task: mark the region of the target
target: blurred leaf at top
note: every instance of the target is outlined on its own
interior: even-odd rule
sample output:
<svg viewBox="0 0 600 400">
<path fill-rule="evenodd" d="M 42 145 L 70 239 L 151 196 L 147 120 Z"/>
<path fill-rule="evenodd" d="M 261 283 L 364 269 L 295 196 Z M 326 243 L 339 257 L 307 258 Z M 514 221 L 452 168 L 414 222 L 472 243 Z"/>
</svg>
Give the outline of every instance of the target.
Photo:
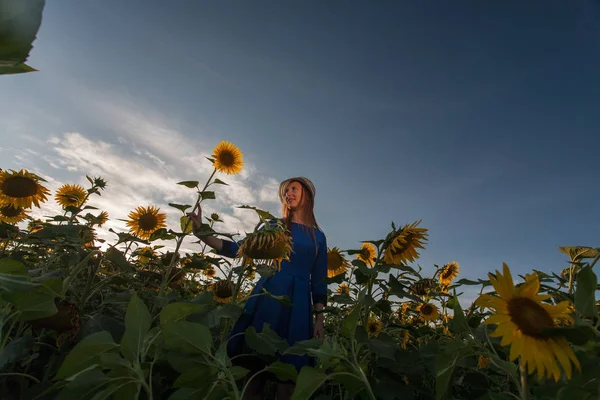
<svg viewBox="0 0 600 400">
<path fill-rule="evenodd" d="M 35 71 L 35 69 L 25 64 L 33 47 L 32 43 L 35 39 L 42 20 L 42 12 L 45 5 L 45 0 L 0 0 L 0 74 L 14 74 Z"/>
</svg>

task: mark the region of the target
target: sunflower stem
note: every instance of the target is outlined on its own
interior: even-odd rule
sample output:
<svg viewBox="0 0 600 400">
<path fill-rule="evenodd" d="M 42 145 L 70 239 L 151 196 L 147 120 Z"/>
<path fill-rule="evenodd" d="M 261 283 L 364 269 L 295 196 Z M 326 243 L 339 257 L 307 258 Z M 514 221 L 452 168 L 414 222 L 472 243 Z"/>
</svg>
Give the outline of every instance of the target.
<svg viewBox="0 0 600 400">
<path fill-rule="evenodd" d="M 177 257 L 176 257 L 183 241 L 186 236 L 185 233 L 188 229 L 192 221 L 188 218 L 185 225 L 184 229 L 182 231 L 182 236 L 177 239 L 176 246 L 174 251 L 174 255 L 171 259 L 167 268 L 166 274 L 164 274 L 160 287 L 159 292 L 159 296 L 162 296 L 166 287 Z M 214 168 L 204 187 L 198 194 L 197 198 L 196 203 L 193 208 L 192 213 L 196 211 L 200 204 L 203 200 L 201 193 L 205 191 L 216 172 L 216 168 Z"/>
<path fill-rule="evenodd" d="M 520 369 L 521 387 L 521 399 L 524 400 L 528 400 L 529 396 L 529 390 L 527 382 L 527 373 L 524 365 L 522 359 L 520 359 L 519 364 Z"/>
</svg>

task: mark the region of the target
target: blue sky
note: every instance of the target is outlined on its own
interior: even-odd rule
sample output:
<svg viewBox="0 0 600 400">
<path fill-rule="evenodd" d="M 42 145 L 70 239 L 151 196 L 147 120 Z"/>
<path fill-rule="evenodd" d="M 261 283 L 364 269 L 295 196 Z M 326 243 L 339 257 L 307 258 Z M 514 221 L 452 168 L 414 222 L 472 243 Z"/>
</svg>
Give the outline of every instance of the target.
<svg viewBox="0 0 600 400">
<path fill-rule="evenodd" d="M 1 168 L 30 168 L 51 179 L 51 188 L 66 182 L 85 183 L 84 174 L 104 174 L 111 185 L 96 204 L 109 210 L 113 218 L 123 218 L 136 203 L 191 202 L 191 193 L 174 184 L 181 179 L 206 180 L 211 168 L 203 158 L 219 140 L 231 140 L 243 150 L 248 169 L 239 177 L 219 177 L 232 184 L 209 208 L 226 214 L 226 227 L 240 232 L 252 226 L 253 216 L 232 207 L 247 202 L 278 212 L 276 183 L 295 174 L 310 177 L 317 187 L 316 215 L 332 246 L 348 249 L 360 246 L 359 241 L 385 237 L 393 220 L 399 225 L 423 219 L 422 226 L 430 229 L 430 242 L 419 263 L 426 270 L 454 259 L 461 264 L 463 277 L 482 277 L 505 261 L 517 272 L 559 270 L 567 265 L 557 247 L 564 245 L 599 246 L 598 168 L 600 85 L 600 9 L 596 2 L 473 2 L 397 2 L 327 1 L 280 2 L 272 1 L 118 1 L 86 2 L 65 0 L 47 3 L 41 28 L 28 63 L 40 72 L 0 78 Z"/>
</svg>

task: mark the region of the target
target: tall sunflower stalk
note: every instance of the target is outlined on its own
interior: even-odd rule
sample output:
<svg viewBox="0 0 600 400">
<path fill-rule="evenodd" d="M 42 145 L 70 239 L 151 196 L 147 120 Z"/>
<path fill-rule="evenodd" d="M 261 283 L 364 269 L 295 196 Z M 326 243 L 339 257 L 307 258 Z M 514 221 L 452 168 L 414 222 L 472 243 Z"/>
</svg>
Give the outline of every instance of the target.
<svg viewBox="0 0 600 400">
<path fill-rule="evenodd" d="M 244 164 L 242 159 L 243 155 L 239 149 L 231 143 L 222 140 L 213 150 L 213 157 L 208 159 L 213 163 L 214 168 L 210 176 L 201 191 L 199 190 L 192 212 L 195 212 L 200 204 L 205 198 L 204 193 L 209 186 L 213 183 L 212 181 L 217 171 L 228 174 L 237 174 L 241 172 Z M 175 263 L 177 257 L 172 257 L 167 268 L 166 274 L 164 274 L 160 285 L 159 296 L 163 295 L 174 267 Z M 191 226 L 191 221 L 188 217 L 183 227 L 182 234 L 177 240 L 174 254 L 177 254 L 185 237 Z M 199 187 L 197 182 L 195 186 L 196 190 Z"/>
</svg>

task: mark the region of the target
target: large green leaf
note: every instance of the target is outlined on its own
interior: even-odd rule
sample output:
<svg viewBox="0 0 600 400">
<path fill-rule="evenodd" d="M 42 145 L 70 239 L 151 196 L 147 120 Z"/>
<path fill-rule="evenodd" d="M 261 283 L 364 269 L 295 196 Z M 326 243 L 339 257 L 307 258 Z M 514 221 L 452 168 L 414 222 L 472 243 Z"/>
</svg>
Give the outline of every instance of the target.
<svg viewBox="0 0 600 400">
<path fill-rule="evenodd" d="M 140 356 L 144 342 L 144 338 L 150 329 L 151 323 L 151 316 L 146 306 L 140 298 L 134 293 L 131 298 L 125 317 L 125 331 L 121 343 L 121 352 L 128 360 L 133 361 L 138 360 Z"/>
<path fill-rule="evenodd" d="M 28 72 L 34 69 L 23 64 L 28 58 L 41 23 L 42 17 L 42 12 L 45 4 L 45 0 L 0 0 L 0 74 L 7 73 L 13 73 Z"/>
<path fill-rule="evenodd" d="M 292 396 L 292 400 L 308 400 L 315 392 L 328 378 L 328 376 L 309 366 L 304 366 L 301 370 L 299 374 L 294 392 Z"/>
<path fill-rule="evenodd" d="M 55 379 L 65 379 L 80 372 L 93 365 L 98 363 L 102 354 L 115 351 L 119 347 L 113 340 L 110 334 L 105 331 L 101 331 L 86 337 L 73 348 L 67 355 L 56 375 Z"/>
<path fill-rule="evenodd" d="M 451 378 L 459 356 L 455 353 L 441 353 L 436 356 L 435 362 L 436 372 L 436 382 L 435 386 L 436 396 L 436 400 L 442 399 L 445 395 Z"/>
<path fill-rule="evenodd" d="M 288 381 L 286 380 L 296 381 L 298 376 L 296 368 L 290 364 L 279 362 L 281 361 L 276 361 L 267 366 L 267 370 L 275 374 L 278 379 L 282 381 Z"/>
<path fill-rule="evenodd" d="M 343 320 L 341 327 L 341 331 L 342 335 L 351 339 L 354 339 L 357 324 L 359 320 L 361 306 L 355 306 L 348 316 Z"/>
<path fill-rule="evenodd" d="M 453 332 L 458 333 L 466 333 L 470 332 L 470 328 L 467 321 L 459 301 L 457 296 L 453 298 L 453 308 L 454 316 L 451 323 L 451 327 Z"/>
<path fill-rule="evenodd" d="M 288 346 L 286 341 L 278 336 L 275 332 L 271 330 L 268 324 L 265 324 L 261 333 L 257 333 L 256 329 L 252 326 L 246 329 L 245 336 L 246 343 L 253 349 L 257 351 L 258 353 L 266 355 L 274 355 L 278 352 L 283 352 L 287 350 Z"/>
<path fill-rule="evenodd" d="M 15 362 L 23 358 L 31 348 L 34 344 L 34 340 L 31 335 L 27 335 L 13 340 L 6 345 L 0 352 L 0 372 L 7 364 Z"/>
<path fill-rule="evenodd" d="M 124 272 L 132 272 L 136 269 L 132 265 L 126 258 L 123 253 L 115 247 L 111 246 L 105 253 L 105 258 L 112 262 Z"/>
<path fill-rule="evenodd" d="M 212 337 L 209 329 L 205 326 L 201 324 L 184 321 L 179 321 L 170 324 L 163 327 L 164 340 L 167 348 L 180 351 L 191 354 L 211 354 L 212 342 Z"/>
<path fill-rule="evenodd" d="M 31 290 L 8 293 L 2 293 L 0 297 L 12 304 L 20 311 L 19 320 L 26 321 L 52 316 L 58 311 L 55 304 L 54 296 L 49 294 L 42 287 L 38 287 Z"/>
<path fill-rule="evenodd" d="M 164 307 L 160 314 L 160 321 L 161 327 L 184 319 L 188 316 L 192 314 L 201 312 L 205 306 L 204 304 L 197 304 L 180 302 L 178 303 L 171 303 Z"/>
<path fill-rule="evenodd" d="M 31 282 L 28 273 L 27 267 L 22 262 L 15 260 L 6 258 L 2 258 L 0 261 L 0 292 L 13 292 L 26 291 L 38 286 L 40 284 Z"/>
<path fill-rule="evenodd" d="M 585 317 L 594 318 L 598 318 L 598 312 L 595 303 L 595 294 L 598 284 L 596 275 L 590 266 L 587 266 L 577 273 L 577 285 L 574 302 L 576 310 L 581 313 Z"/>
</svg>

